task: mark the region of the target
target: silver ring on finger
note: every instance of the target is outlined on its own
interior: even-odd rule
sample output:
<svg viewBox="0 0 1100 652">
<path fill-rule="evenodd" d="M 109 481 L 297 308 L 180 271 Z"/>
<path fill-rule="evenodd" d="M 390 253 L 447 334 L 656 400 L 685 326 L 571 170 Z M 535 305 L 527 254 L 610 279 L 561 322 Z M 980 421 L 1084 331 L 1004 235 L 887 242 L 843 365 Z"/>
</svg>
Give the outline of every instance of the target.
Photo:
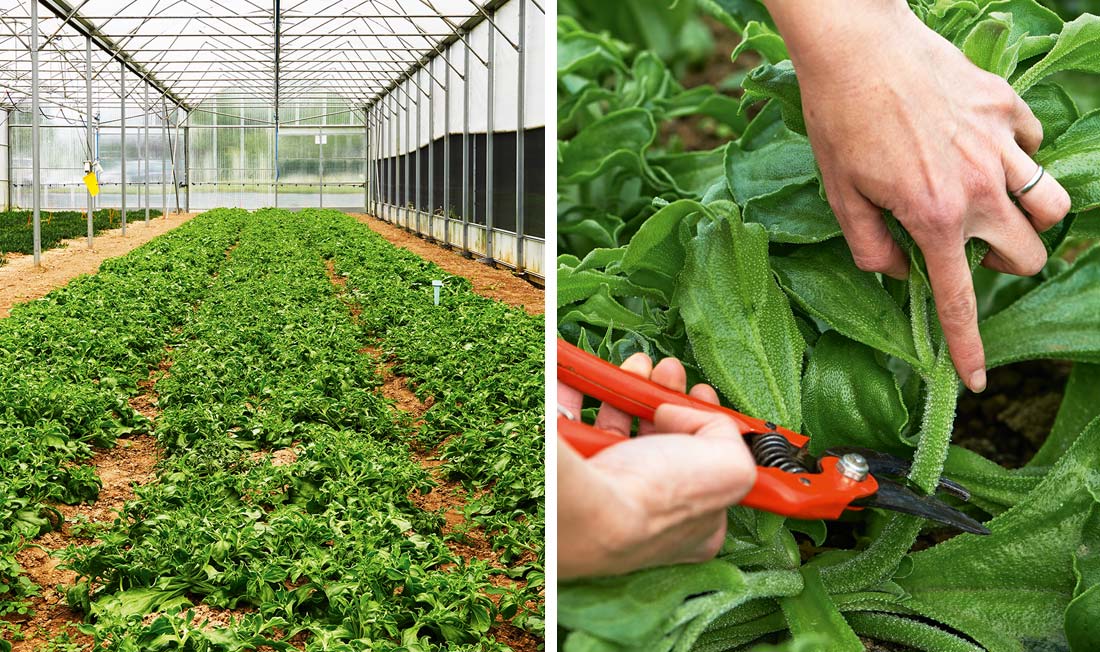
<svg viewBox="0 0 1100 652">
<path fill-rule="evenodd" d="M 1031 178 L 1021 187 L 1011 193 L 1018 198 L 1033 189 L 1040 181 L 1045 173 L 1045 168 L 1039 164 L 1037 169 Z"/>
</svg>

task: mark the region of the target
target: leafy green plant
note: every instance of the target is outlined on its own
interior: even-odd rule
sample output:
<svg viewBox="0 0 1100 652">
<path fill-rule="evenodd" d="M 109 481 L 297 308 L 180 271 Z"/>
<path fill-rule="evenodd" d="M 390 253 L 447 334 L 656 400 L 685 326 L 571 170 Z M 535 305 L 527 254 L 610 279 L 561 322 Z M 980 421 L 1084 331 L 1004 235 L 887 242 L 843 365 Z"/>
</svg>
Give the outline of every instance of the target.
<svg viewBox="0 0 1100 652">
<path fill-rule="evenodd" d="M 63 240 L 87 234 L 87 214 L 79 211 L 40 211 L 40 242 L 43 250 L 55 247 Z M 33 227 L 31 210 L 0 211 L 0 253 L 18 253 L 29 254 L 33 253 Z M 101 209 L 93 212 L 93 232 L 98 233 L 103 230 L 119 228 L 121 224 L 121 211 L 114 209 Z M 131 223 L 144 220 L 145 215 L 143 211 L 127 211 L 127 220 Z M 158 210 L 150 210 L 150 217 L 159 217 L 162 213 Z"/>
<path fill-rule="evenodd" d="M 781 39 L 754 2 L 708 2 L 702 6 L 744 38 L 732 56 L 754 49 L 764 62 L 746 75 L 740 102 L 711 88 L 680 87 L 660 58 L 565 17 L 558 22 L 559 236 L 559 334 L 618 364 L 634 352 L 682 358 L 692 381 L 710 381 L 730 406 L 809 434 L 815 452 L 836 444 L 871 446 L 913 459 L 909 481 L 930 492 L 941 473 L 968 485 L 975 497 L 965 508 L 988 523 L 992 536 L 960 535 L 916 553 L 912 546 L 927 525 L 911 516 L 862 513 L 837 524 L 797 522 L 739 507 L 731 508 L 727 541 L 717 560 L 700 566 L 663 568 L 561 586 L 560 616 L 567 650 L 734 650 L 780 639 L 788 649 L 862 650 L 861 635 L 923 650 L 1090 650 L 1099 645 L 1096 558 L 1100 407 L 1085 389 L 1100 359 L 1100 331 L 1097 327 L 1100 248 L 1091 247 L 1069 262 L 1060 254 L 1085 249 L 1097 232 L 1094 209 L 1100 206 L 1100 124 L 1096 113 L 1082 113 L 1057 81 L 1065 71 L 1100 75 L 1100 18 L 1086 15 L 1068 22 L 1031 0 L 914 2 L 913 11 L 981 66 L 1008 78 L 1043 122 L 1046 138 L 1037 158 L 1071 193 L 1074 213 L 1044 237 L 1052 258 L 1037 279 L 1017 279 L 983 271 L 977 275 L 988 364 L 995 367 L 1024 360 L 1057 359 L 1076 362 L 1055 426 L 1042 449 L 1027 467 L 1011 471 L 950 443 L 960 387 L 937 321 L 920 255 L 895 222 L 890 224 L 914 260 L 910 281 L 899 282 L 862 272 L 855 265 L 824 195 L 803 122 L 797 80 Z M 678 151 L 661 137 L 671 120 L 712 111 L 739 135 L 711 152 Z M 850 530 L 855 545 L 820 551 L 828 533 Z M 980 242 L 970 244 L 972 267 L 986 250 Z M 795 532 L 816 551 L 800 554 Z"/>
</svg>

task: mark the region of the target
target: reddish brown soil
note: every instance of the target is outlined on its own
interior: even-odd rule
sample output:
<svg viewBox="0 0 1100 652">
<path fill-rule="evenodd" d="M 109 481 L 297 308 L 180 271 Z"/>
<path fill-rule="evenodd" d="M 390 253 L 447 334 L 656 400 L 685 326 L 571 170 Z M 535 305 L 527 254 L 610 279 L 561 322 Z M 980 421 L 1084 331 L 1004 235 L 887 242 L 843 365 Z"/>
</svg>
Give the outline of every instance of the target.
<svg viewBox="0 0 1100 652">
<path fill-rule="evenodd" d="M 432 452 L 412 447 L 413 458 L 431 475 L 437 486 L 425 494 L 415 490 L 409 498 L 421 509 L 430 512 L 441 512 L 445 522 L 441 532 L 447 539 L 447 546 L 456 555 L 468 561 L 474 559 L 482 560 L 499 569 L 507 568 L 481 528 L 465 528 L 464 508 L 469 500 L 469 494 L 461 483 L 447 478 L 441 468 L 445 462 L 438 453 L 448 443 L 450 438 L 441 442 Z M 393 373 L 394 362 L 386 359 L 386 352 L 378 346 L 365 346 L 357 352 L 375 359 L 382 379 L 378 392 L 394 403 L 397 411 L 406 415 L 412 428 L 418 428 L 423 422 L 422 416 L 434 402 L 432 396 L 423 401 L 409 388 L 409 378 Z M 542 640 L 533 634 L 498 617 L 498 621 L 490 628 L 490 634 L 517 652 L 536 652 L 542 647 Z M 353 321 L 359 313 L 355 305 L 344 297 L 346 279 L 336 274 L 331 260 L 325 262 L 330 279 L 351 311 Z M 522 580 L 514 580 L 500 574 L 489 575 L 489 583 L 500 588 L 522 588 L 526 583 Z M 525 607 L 530 611 L 536 610 L 538 606 L 530 601 Z M 523 564 L 533 562 L 533 555 L 516 563 Z M 501 596 L 494 594 L 488 597 L 497 603 Z M 445 570 L 453 565 L 440 567 Z"/>
<path fill-rule="evenodd" d="M 42 588 L 41 595 L 32 600 L 33 615 L 20 625 L 24 640 L 14 643 L 12 652 L 33 652 L 67 631 L 74 642 L 92 644 L 90 637 L 77 633 L 73 626 L 81 622 L 82 615 L 68 608 L 63 592 L 64 586 L 73 584 L 77 578 L 74 572 L 57 568 L 60 561 L 51 554 L 72 545 L 91 544 L 91 540 L 75 536 L 71 527 L 79 522 L 110 523 L 117 517 L 124 504 L 135 497 L 134 488 L 152 481 L 159 453 L 153 436 L 148 434 L 119 440 L 114 448 L 96 450 L 90 462 L 96 469 L 103 485 L 95 503 L 84 505 L 55 505 L 66 519 L 61 531 L 46 534 L 18 554 L 17 558 L 29 578 Z M 155 383 L 167 374 L 171 362 L 166 359 L 141 383 L 142 393 L 131 400 L 131 406 L 152 419 L 157 417 Z"/>
<path fill-rule="evenodd" d="M 439 246 L 375 217 L 364 214 L 351 213 L 351 215 L 396 246 L 407 249 L 417 255 L 438 265 L 449 273 L 466 278 L 473 286 L 474 291 L 482 296 L 500 301 L 509 305 L 522 308 L 532 315 L 545 313 L 545 292 L 507 270 L 495 268 L 466 258 L 459 253 Z"/>
<path fill-rule="evenodd" d="M 33 266 L 33 256 L 12 253 L 5 256 L 5 263 L 0 268 L 0 317 L 7 317 L 14 305 L 44 296 L 54 289 L 64 286 L 79 275 L 96 273 L 104 260 L 122 255 L 143 244 L 185 223 L 199 213 L 181 213 L 151 220 L 148 225 L 141 221 L 128 225 L 126 237 L 121 235 L 121 229 L 103 231 L 94 237 L 94 249 L 88 249 L 85 236 L 64 241 L 56 248 L 43 252 L 39 269 Z"/>
</svg>

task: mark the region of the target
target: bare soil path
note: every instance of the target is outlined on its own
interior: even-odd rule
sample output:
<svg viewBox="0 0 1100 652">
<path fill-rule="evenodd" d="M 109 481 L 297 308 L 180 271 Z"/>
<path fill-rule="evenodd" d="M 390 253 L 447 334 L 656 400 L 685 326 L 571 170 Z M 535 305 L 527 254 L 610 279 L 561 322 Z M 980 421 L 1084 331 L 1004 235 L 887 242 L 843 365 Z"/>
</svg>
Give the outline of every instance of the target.
<svg viewBox="0 0 1100 652">
<path fill-rule="evenodd" d="M 459 252 L 437 245 L 371 215 L 359 213 L 348 213 L 396 246 L 406 249 L 417 255 L 438 265 L 449 273 L 464 277 L 472 283 L 474 291 L 482 296 L 498 300 L 512 306 L 522 308 L 531 315 L 545 314 L 545 292 L 507 270 L 495 268 L 463 257 Z"/>
<path fill-rule="evenodd" d="M 13 305 L 42 297 L 58 287 L 62 287 L 79 275 L 96 273 L 104 260 L 120 256 L 194 218 L 199 213 L 180 213 L 153 219 L 147 224 L 143 221 L 128 224 L 126 237 L 121 235 L 121 229 L 105 230 L 94 236 L 94 249 L 88 249 L 84 236 L 63 241 L 58 247 L 42 252 L 41 267 L 35 268 L 32 255 L 7 254 L 4 264 L 0 268 L 0 318 L 9 316 Z"/>
</svg>

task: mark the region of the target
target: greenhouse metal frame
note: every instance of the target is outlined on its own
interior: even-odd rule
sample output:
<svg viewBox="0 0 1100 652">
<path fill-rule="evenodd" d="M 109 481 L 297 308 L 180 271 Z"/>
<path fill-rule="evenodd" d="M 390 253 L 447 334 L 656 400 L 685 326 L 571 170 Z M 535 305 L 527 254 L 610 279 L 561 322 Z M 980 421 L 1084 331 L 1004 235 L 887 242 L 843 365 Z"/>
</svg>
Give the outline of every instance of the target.
<svg viewBox="0 0 1100 652">
<path fill-rule="evenodd" d="M 90 245 L 94 211 L 121 209 L 124 231 L 126 210 L 190 210 L 225 206 L 328 207 L 365 212 L 486 262 L 500 263 L 537 280 L 544 278 L 544 7 L 536 0 L 287 0 L 0 0 L 0 157 L 2 205 L 31 208 L 36 235 L 44 209 L 87 209 Z M 94 198 L 82 179 L 91 172 L 102 193 Z"/>
</svg>

